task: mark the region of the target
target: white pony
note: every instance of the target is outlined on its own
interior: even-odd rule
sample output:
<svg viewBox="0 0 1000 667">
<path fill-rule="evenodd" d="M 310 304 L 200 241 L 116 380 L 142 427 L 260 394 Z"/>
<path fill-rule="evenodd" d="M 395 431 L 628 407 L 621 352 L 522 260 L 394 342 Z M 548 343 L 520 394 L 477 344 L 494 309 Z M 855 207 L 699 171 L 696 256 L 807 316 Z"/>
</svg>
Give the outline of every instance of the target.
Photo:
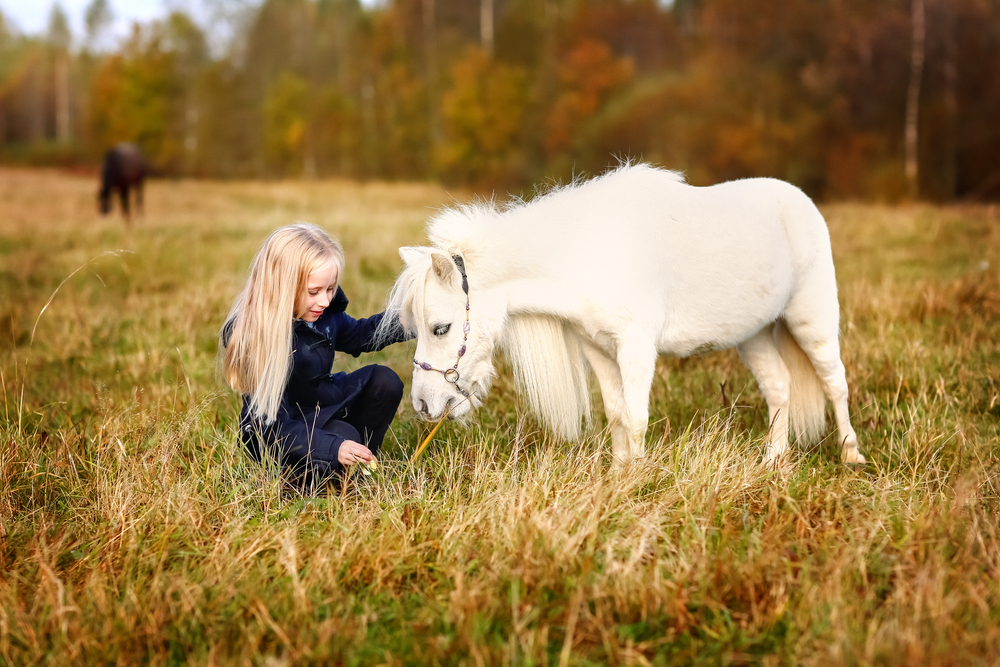
<svg viewBox="0 0 1000 667">
<path fill-rule="evenodd" d="M 693 188 L 677 173 L 639 164 L 625 165 L 598 178 L 557 189 L 528 203 L 518 202 L 500 209 L 488 202 L 443 210 L 427 224 L 431 247 L 400 247 L 405 265 L 388 299 L 386 327 L 398 321 L 417 336 L 411 396 L 414 407 L 424 419 L 460 418 L 482 403 L 494 375 L 493 358 L 498 346 L 508 358 L 531 408 L 555 434 L 571 441 L 580 437 L 582 422 L 589 421 L 588 364 L 599 382 L 617 464 L 642 456 L 649 415 L 649 397 L 657 355 L 688 356 L 734 346 L 756 378 L 768 405 L 770 424 L 766 461 L 774 461 L 788 450 L 789 421 L 801 441 L 816 441 L 825 427 L 825 395 L 833 402 L 844 463 L 864 463 L 848 413 L 848 388 L 838 346 L 839 306 L 828 229 L 815 204 L 795 186 L 774 179 L 749 179 Z"/>
</svg>

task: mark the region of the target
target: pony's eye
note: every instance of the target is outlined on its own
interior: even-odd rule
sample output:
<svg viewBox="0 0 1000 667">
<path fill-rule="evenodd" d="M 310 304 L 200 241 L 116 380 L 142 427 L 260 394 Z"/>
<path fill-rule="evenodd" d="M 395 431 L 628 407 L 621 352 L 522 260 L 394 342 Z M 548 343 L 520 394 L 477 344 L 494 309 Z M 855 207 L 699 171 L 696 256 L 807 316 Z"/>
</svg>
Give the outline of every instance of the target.
<svg viewBox="0 0 1000 667">
<path fill-rule="evenodd" d="M 451 323 L 448 324 L 438 325 L 433 328 L 433 334 L 436 336 L 443 336 L 447 334 L 450 329 Z"/>
</svg>

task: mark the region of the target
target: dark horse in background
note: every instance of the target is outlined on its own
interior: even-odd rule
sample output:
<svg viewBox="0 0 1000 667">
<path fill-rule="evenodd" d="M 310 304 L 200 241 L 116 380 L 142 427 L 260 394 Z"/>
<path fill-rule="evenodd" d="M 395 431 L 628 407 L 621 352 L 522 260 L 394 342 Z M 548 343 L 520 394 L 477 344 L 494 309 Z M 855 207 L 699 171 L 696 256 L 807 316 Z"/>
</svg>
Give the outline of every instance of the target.
<svg viewBox="0 0 1000 667">
<path fill-rule="evenodd" d="M 135 188 L 135 201 L 137 210 L 141 215 L 143 206 L 143 182 L 148 172 L 147 166 L 140 150 L 134 144 L 122 143 L 108 150 L 105 155 L 101 176 L 101 185 L 99 193 L 99 206 L 102 214 L 108 214 L 112 207 L 112 197 L 115 190 L 119 191 L 122 211 L 127 225 L 131 224 L 129 193 L 131 188 Z"/>
</svg>

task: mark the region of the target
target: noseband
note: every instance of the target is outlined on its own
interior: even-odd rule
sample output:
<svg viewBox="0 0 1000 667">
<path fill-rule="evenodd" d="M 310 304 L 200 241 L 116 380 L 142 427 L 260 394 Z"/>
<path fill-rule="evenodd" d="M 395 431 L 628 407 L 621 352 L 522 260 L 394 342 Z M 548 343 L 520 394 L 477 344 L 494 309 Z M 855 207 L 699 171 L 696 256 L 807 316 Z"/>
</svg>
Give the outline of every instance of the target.
<svg viewBox="0 0 1000 667">
<path fill-rule="evenodd" d="M 458 352 L 455 364 L 450 368 L 444 370 L 433 368 L 429 363 L 419 362 L 414 358 L 414 365 L 426 371 L 440 372 L 445 380 L 453 385 L 457 391 L 467 399 L 470 398 L 470 394 L 457 384 L 460 379 L 458 368 L 459 362 L 466 352 L 468 335 L 470 330 L 469 313 L 470 308 L 469 299 L 469 287 L 463 258 L 459 255 L 453 255 L 452 258 L 462 277 L 462 287 L 467 299 L 465 307 L 466 320 L 463 327 L 464 336 L 462 344 Z"/>
</svg>

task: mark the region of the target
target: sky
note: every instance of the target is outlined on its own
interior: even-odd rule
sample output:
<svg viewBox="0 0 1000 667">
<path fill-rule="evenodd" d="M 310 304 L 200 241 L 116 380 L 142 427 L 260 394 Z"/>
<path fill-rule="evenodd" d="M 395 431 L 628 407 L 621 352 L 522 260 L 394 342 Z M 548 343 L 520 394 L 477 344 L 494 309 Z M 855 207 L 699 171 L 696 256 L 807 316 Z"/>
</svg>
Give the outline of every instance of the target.
<svg viewBox="0 0 1000 667">
<path fill-rule="evenodd" d="M 53 5 L 58 1 L 69 18 L 75 39 L 79 39 L 84 34 L 83 17 L 86 8 L 92 0 L 0 0 L 0 8 L 6 19 L 15 25 L 20 32 L 33 35 L 46 32 Z M 167 11 L 163 0 L 109 0 L 115 17 L 114 34 L 127 34 L 132 21 L 146 22 L 165 15 Z M 171 6 L 180 5 L 185 3 L 170 2 Z"/>
<path fill-rule="evenodd" d="M 53 5 L 58 1 L 69 18 L 75 39 L 80 40 L 84 33 L 84 15 L 86 8 L 93 0 L 0 0 L 0 12 L 23 34 L 36 35 L 46 32 Z M 109 0 L 115 19 L 113 33 L 118 36 L 128 35 L 132 22 L 145 22 L 166 16 L 170 10 L 179 9 L 188 12 L 196 21 L 205 17 L 205 3 L 198 0 Z M 362 0 L 362 4 L 371 6 L 377 4 L 379 0 Z"/>
</svg>

